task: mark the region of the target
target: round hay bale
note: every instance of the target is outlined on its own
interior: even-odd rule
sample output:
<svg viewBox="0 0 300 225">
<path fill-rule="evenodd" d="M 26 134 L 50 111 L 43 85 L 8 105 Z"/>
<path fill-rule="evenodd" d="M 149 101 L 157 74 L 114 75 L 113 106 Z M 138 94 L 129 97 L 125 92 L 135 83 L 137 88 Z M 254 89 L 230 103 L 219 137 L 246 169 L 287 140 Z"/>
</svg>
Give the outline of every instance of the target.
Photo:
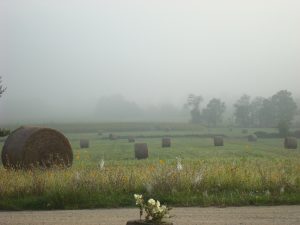
<svg viewBox="0 0 300 225">
<path fill-rule="evenodd" d="M 248 136 L 248 141 L 251 142 L 256 142 L 257 140 L 257 136 L 254 134 L 252 134 Z"/>
<path fill-rule="evenodd" d="M 135 158 L 139 159 L 143 159 L 148 158 L 148 148 L 146 143 L 137 143 L 134 145 L 135 153 Z"/>
<path fill-rule="evenodd" d="M 128 142 L 133 143 L 131 142 L 135 142 L 135 138 L 133 136 L 129 136 L 128 138 Z"/>
<path fill-rule="evenodd" d="M 293 137 L 286 137 L 284 140 L 284 147 L 287 149 L 297 149 L 297 139 Z"/>
<path fill-rule="evenodd" d="M 162 138 L 162 145 L 163 149 L 165 147 L 171 147 L 171 139 L 167 137 L 163 137 L 165 138 Z"/>
<path fill-rule="evenodd" d="M 215 136 L 214 139 L 214 146 L 224 146 L 224 141 L 222 136 Z"/>
<path fill-rule="evenodd" d="M 44 167 L 48 168 L 54 165 L 63 166 L 71 166 L 73 159 L 73 154 L 71 146 L 67 138 L 62 134 L 54 129 L 38 127 L 20 127 L 9 135 L 4 144 L 1 157 L 2 158 L 2 162 L 5 168 L 21 168 Z"/>
<path fill-rule="evenodd" d="M 81 139 L 80 142 L 80 148 L 89 148 L 89 140 L 87 139 Z"/>
</svg>

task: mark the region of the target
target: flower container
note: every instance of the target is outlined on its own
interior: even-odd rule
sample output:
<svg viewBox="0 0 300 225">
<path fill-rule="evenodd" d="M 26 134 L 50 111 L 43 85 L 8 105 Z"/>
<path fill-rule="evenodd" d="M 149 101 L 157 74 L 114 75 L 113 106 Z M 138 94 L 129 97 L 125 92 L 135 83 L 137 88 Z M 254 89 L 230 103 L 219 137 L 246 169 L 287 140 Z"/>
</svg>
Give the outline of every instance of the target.
<svg viewBox="0 0 300 225">
<path fill-rule="evenodd" d="M 133 220 L 129 221 L 125 224 L 128 225 L 173 225 L 173 223 L 169 222 L 157 222 L 153 221 L 137 220 Z"/>
</svg>

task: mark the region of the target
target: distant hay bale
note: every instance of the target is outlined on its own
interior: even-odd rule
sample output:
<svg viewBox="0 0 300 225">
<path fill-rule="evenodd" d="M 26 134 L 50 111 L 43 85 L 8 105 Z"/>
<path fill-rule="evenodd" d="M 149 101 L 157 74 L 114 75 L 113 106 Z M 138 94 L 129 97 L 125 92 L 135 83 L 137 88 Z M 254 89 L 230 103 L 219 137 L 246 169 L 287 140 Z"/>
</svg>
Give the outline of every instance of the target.
<svg viewBox="0 0 300 225">
<path fill-rule="evenodd" d="M 287 149 L 297 149 L 297 139 L 293 137 L 286 137 L 284 140 L 284 147 Z"/>
<path fill-rule="evenodd" d="M 162 145 L 163 149 L 165 147 L 171 147 L 171 139 L 167 137 L 163 137 L 165 138 L 162 138 Z"/>
<path fill-rule="evenodd" d="M 80 148 L 89 148 L 89 140 L 87 139 L 80 139 Z"/>
<path fill-rule="evenodd" d="M 20 127 L 9 135 L 5 142 L 3 147 L 1 156 L 3 164 L 5 168 L 22 168 L 43 167 L 47 168 L 54 165 L 63 166 L 71 166 L 73 159 L 73 154 L 71 146 L 67 138 L 62 134 L 54 129 L 38 127 Z"/>
<path fill-rule="evenodd" d="M 224 146 L 224 141 L 222 136 L 215 136 L 214 139 L 214 145 L 217 146 Z"/>
<path fill-rule="evenodd" d="M 128 136 L 128 142 L 133 143 L 131 142 L 135 142 L 135 138 L 132 136 Z"/>
<path fill-rule="evenodd" d="M 148 148 L 146 143 L 136 143 L 134 146 L 135 154 L 135 158 L 139 159 L 143 159 L 148 158 Z"/>
<path fill-rule="evenodd" d="M 109 136 L 109 140 L 117 140 L 118 138 L 118 136 L 114 134 L 110 133 Z"/>
<path fill-rule="evenodd" d="M 251 142 L 256 142 L 257 140 L 257 136 L 254 134 L 252 134 L 248 136 L 248 141 Z"/>
<path fill-rule="evenodd" d="M 103 133 L 102 131 L 98 131 L 97 133 L 100 137 L 101 135 L 102 137 Z"/>
</svg>

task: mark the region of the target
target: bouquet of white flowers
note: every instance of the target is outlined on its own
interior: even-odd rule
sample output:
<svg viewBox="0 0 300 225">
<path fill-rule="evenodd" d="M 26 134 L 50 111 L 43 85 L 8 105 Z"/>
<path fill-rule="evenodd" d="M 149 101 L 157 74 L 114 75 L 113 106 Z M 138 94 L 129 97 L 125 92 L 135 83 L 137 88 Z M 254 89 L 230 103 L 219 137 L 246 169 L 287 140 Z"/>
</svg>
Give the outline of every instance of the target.
<svg viewBox="0 0 300 225">
<path fill-rule="evenodd" d="M 153 199 L 152 198 L 145 202 L 142 195 L 138 194 L 134 194 L 134 197 L 136 201 L 136 205 L 139 207 L 140 211 L 140 219 L 141 221 L 142 217 L 144 210 L 146 214 L 145 218 L 145 222 L 147 223 L 158 224 L 164 224 L 165 222 L 161 221 L 165 218 L 169 218 L 169 210 L 171 210 L 171 208 L 170 208 L 165 205 L 161 205 L 159 201 L 158 200 L 156 201 Z"/>
</svg>

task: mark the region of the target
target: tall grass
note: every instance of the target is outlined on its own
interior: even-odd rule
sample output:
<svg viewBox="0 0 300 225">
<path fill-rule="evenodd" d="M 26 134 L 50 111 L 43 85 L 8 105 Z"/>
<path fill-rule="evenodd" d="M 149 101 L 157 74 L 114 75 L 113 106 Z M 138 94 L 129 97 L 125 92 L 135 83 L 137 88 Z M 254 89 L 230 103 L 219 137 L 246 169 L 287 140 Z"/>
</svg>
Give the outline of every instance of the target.
<svg viewBox="0 0 300 225">
<path fill-rule="evenodd" d="M 264 159 L 228 158 L 230 159 L 182 160 L 183 170 L 177 170 L 176 160 L 117 161 L 107 161 L 102 169 L 96 166 L 88 166 L 78 163 L 75 168 L 65 170 L 57 168 L 50 170 L 17 171 L 0 169 L 0 209 L 59 209 L 82 208 L 107 207 L 133 206 L 132 195 L 138 193 L 157 198 L 168 204 L 186 206 L 200 205 L 204 206 L 217 205 L 239 205 L 284 204 L 300 204 L 300 165 L 298 159 L 280 159 L 273 161 Z"/>
</svg>

